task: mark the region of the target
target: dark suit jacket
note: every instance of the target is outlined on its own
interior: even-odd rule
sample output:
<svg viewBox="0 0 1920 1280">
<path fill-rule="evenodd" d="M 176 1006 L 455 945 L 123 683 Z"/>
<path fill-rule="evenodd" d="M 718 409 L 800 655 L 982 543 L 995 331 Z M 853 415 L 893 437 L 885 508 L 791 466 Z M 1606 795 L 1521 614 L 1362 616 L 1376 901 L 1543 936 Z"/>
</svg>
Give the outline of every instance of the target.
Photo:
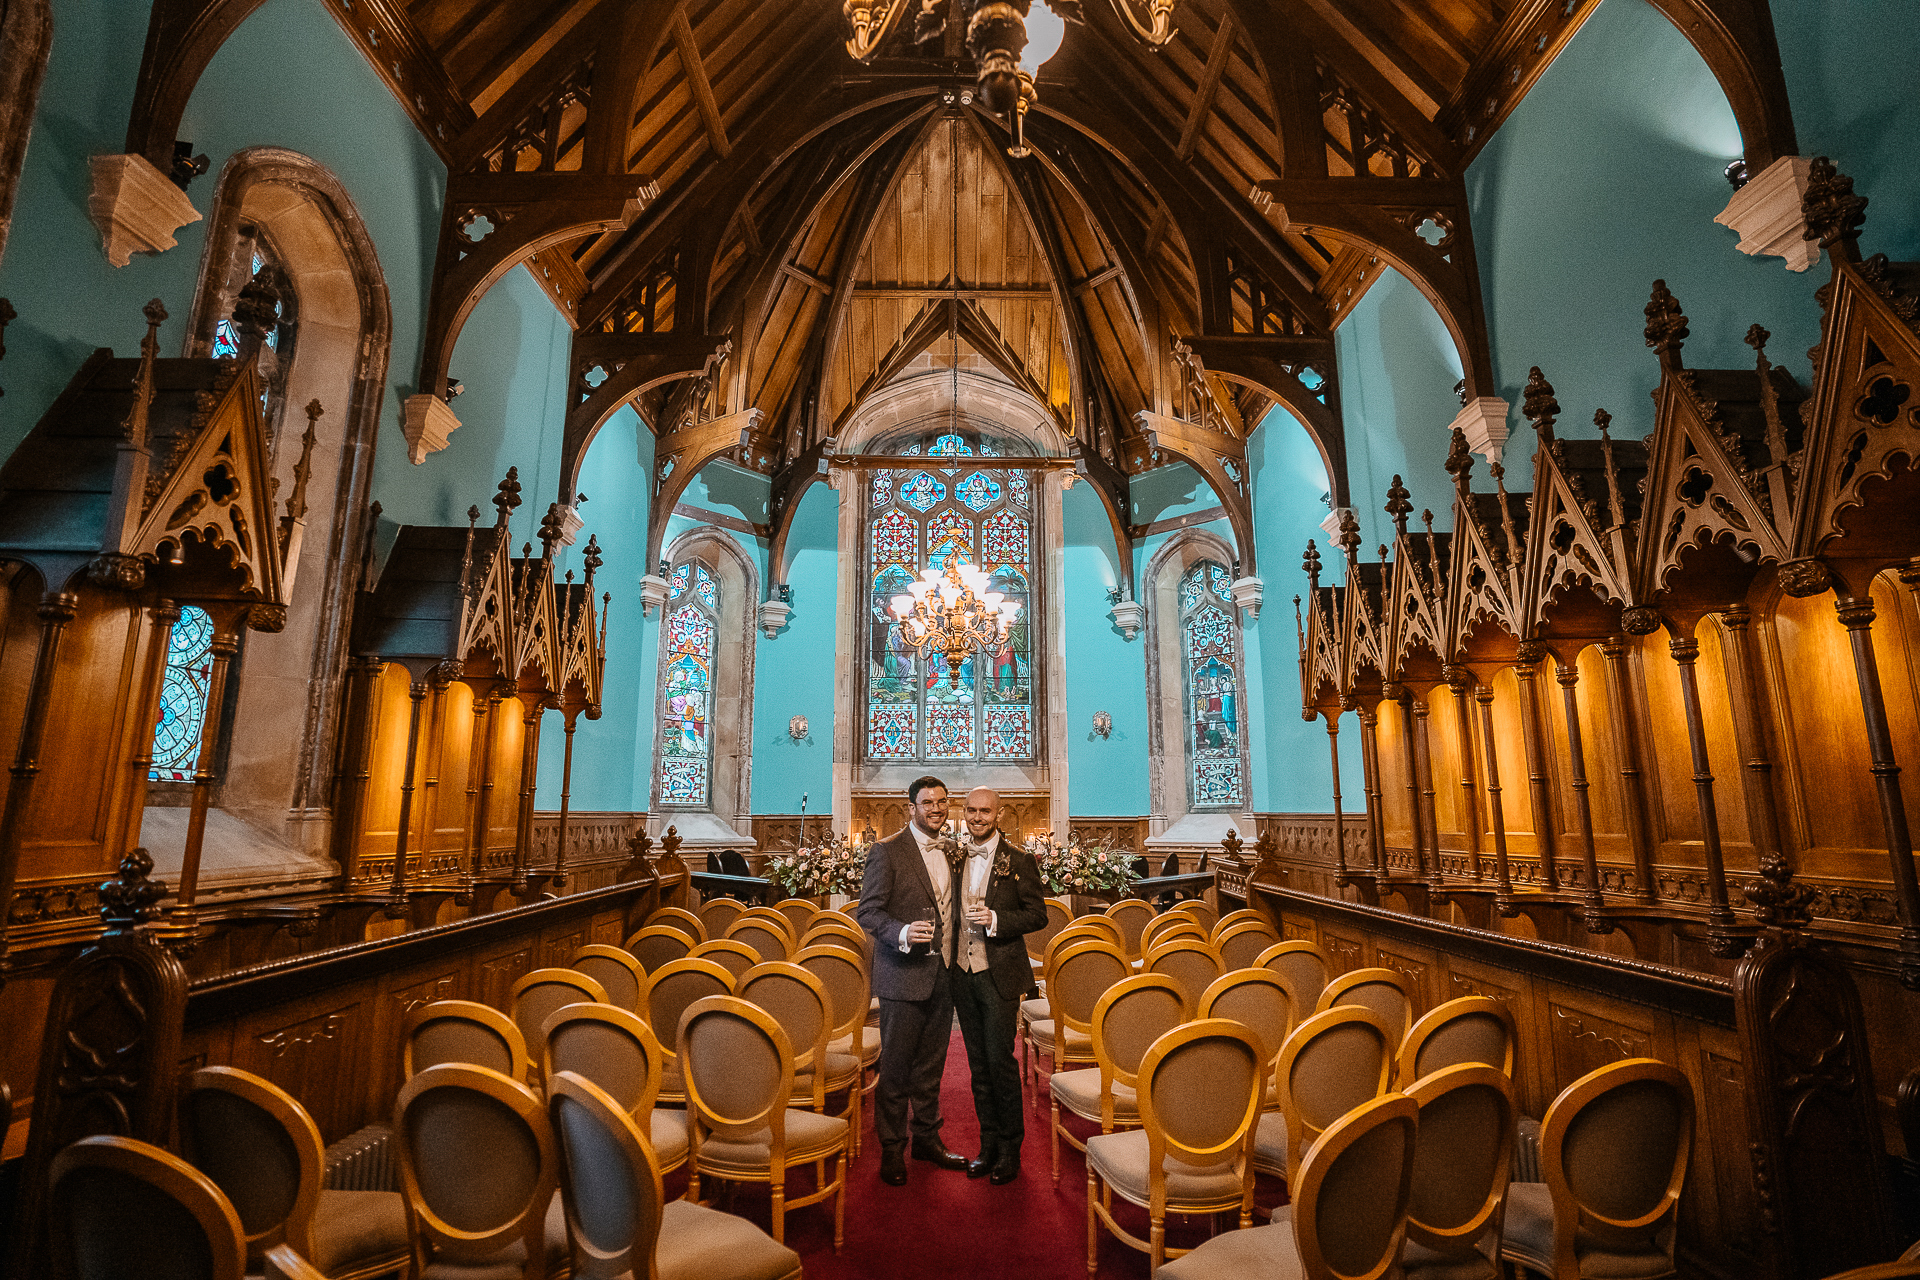
<svg viewBox="0 0 1920 1280">
<path fill-rule="evenodd" d="M 989 970 L 1002 997 L 1009 1000 L 1017 999 L 1033 986 L 1032 969 L 1024 943 L 1024 934 L 1044 928 L 1047 922 L 1044 887 L 1033 856 L 1001 836 L 1000 851 L 1009 855 L 1006 874 L 990 873 L 984 904 L 996 914 L 997 931 L 985 939 Z M 963 873 L 954 875 L 954 914 L 960 915 L 959 898 L 963 881 Z"/>
<path fill-rule="evenodd" d="M 875 941 L 871 985 L 874 996 L 884 999 L 925 1000 L 934 994 L 936 981 L 946 981 L 939 947 L 925 955 L 904 954 L 899 950 L 901 931 L 909 924 L 924 918 L 923 912 L 935 905 L 934 889 L 912 830 L 904 828 L 876 844 L 869 851 L 856 918 Z M 943 904 L 944 919 L 952 921 L 953 904 Z"/>
</svg>

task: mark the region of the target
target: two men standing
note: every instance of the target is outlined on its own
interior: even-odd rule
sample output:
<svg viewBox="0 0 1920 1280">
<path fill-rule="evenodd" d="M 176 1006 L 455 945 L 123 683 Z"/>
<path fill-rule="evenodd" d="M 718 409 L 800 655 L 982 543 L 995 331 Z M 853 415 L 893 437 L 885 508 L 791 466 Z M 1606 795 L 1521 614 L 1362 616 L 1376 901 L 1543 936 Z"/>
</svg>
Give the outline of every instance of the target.
<svg viewBox="0 0 1920 1280">
<path fill-rule="evenodd" d="M 870 850 L 857 917 L 874 939 L 873 989 L 880 1002 L 881 1046 L 874 1118 L 882 1148 L 881 1178 L 891 1185 L 904 1185 L 910 1136 L 912 1157 L 1003 1184 L 1017 1178 L 1024 1121 L 1019 1075 L 1013 1051 L 1019 1001 L 1033 980 L 1022 936 L 1046 925 L 1044 892 L 1033 857 L 1000 834 L 998 796 L 978 787 L 965 797 L 966 839 L 942 839 L 950 805 L 947 790 L 938 778 L 922 777 L 908 788 L 910 819 L 906 828 Z M 982 1140 L 981 1154 L 972 1161 L 947 1149 L 941 1136 L 940 1086 L 956 1011 L 967 1052 Z"/>
</svg>

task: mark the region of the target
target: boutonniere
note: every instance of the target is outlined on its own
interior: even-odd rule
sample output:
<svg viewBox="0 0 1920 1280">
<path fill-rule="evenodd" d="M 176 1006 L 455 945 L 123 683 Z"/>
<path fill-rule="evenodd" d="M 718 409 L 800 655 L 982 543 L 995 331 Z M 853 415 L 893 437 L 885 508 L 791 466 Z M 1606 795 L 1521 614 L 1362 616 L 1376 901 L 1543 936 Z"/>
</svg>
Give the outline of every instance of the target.
<svg viewBox="0 0 1920 1280">
<path fill-rule="evenodd" d="M 944 832 L 928 840 L 928 845 L 942 855 L 952 872 L 957 873 L 967 856 L 967 850 L 954 835 Z"/>
<path fill-rule="evenodd" d="M 996 877 L 1003 877 L 1011 874 L 1011 858 L 1003 842 L 1001 847 L 997 852 L 993 863 L 992 874 Z"/>
</svg>

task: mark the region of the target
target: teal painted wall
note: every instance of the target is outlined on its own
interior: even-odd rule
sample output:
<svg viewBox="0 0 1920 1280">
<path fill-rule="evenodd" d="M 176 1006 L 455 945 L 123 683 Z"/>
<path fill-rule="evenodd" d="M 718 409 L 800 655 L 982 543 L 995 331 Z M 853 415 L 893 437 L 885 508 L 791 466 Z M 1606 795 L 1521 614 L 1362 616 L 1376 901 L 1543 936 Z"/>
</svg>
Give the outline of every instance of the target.
<svg viewBox="0 0 1920 1280">
<path fill-rule="evenodd" d="M 653 737 L 652 707 L 656 672 L 658 617 L 642 618 L 639 582 L 646 573 L 645 548 L 649 508 L 647 478 L 651 473 L 654 438 L 631 408 L 620 409 L 601 430 L 582 461 L 580 489 L 588 498 L 579 511 L 585 523 L 574 546 L 562 549 L 555 572 L 584 574 L 581 559 L 589 534 L 597 538 L 605 561 L 596 578 L 596 590 L 614 596 L 609 608 L 601 719 L 577 722 L 570 805 L 574 811 L 633 811 L 647 808 Z M 560 716 L 549 712 L 543 718 L 537 805 L 542 809 L 558 808 L 564 760 L 564 732 Z"/>
<path fill-rule="evenodd" d="M 840 568 L 838 546 L 839 493 L 822 483 L 808 488 L 795 514 L 788 542 L 793 611 L 786 626 L 769 641 L 762 632 L 756 644 L 753 770 L 751 784 L 752 809 L 757 813 L 796 813 L 803 793 L 809 796 L 808 813 L 822 813 L 831 807 L 835 700 L 837 688 L 835 669 L 839 621 L 837 582 Z M 796 743 L 789 737 L 788 724 L 794 715 L 807 716 L 809 737 Z"/>
<path fill-rule="evenodd" d="M 1147 813 L 1148 741 L 1144 632 L 1128 642 L 1112 621 L 1107 592 L 1117 584 L 1116 545 L 1104 502 L 1089 483 L 1077 483 L 1062 495 L 1064 633 L 1062 637 L 1067 727 L 1068 811 L 1075 816 L 1137 816 Z M 1092 719 L 1096 711 L 1108 711 L 1115 727 L 1104 741 L 1091 731 Z"/>
<path fill-rule="evenodd" d="M 1436 529 L 1450 529 L 1452 497 L 1442 468 L 1451 442 L 1449 429 L 1461 406 L 1452 389 L 1462 375 L 1458 352 L 1439 314 L 1411 282 L 1383 263 L 1380 276 L 1335 332 L 1341 411 L 1346 434 L 1349 495 L 1361 528 L 1364 554 L 1389 537 L 1392 528 L 1382 509 L 1394 474 L 1402 475 L 1418 503 L 1434 509 Z M 1314 536 L 1328 565 L 1329 537 L 1316 528 L 1291 548 L 1295 572 L 1278 580 L 1293 583 L 1304 538 Z M 1313 523 L 1325 517 L 1328 508 L 1321 507 Z M 1272 564 L 1263 548 L 1260 563 Z"/>
<path fill-rule="evenodd" d="M 1693 367 L 1752 368 L 1754 355 L 1742 340 L 1750 324 L 1760 321 L 1775 335 L 1768 354 L 1807 381 L 1806 349 L 1817 339 L 1818 313 L 1810 298 L 1827 268 L 1795 275 L 1776 257 L 1751 258 L 1736 251 L 1737 235 L 1713 221 L 1733 194 L 1721 171 L 1743 150 L 1733 115 L 1715 78 L 1677 29 L 1644 0 L 1605 0 L 1468 169 L 1467 184 L 1484 293 L 1488 303 L 1496 393 L 1509 400 L 1516 437 L 1529 432 L 1518 412 L 1530 364 L 1541 366 L 1563 407 L 1561 434 L 1593 436 L 1592 413 L 1603 406 L 1614 415 L 1616 433 L 1638 437 L 1650 431 L 1658 364 L 1643 342 L 1644 309 L 1653 279 L 1665 278 L 1690 320 L 1684 359 Z M 1508 451 L 1510 490 L 1529 488 L 1531 439 Z M 1808 9 L 1807 22 L 1834 22 L 1823 6 L 1780 4 L 1775 10 Z"/>
<path fill-rule="evenodd" d="M 1220 500 L 1204 477 L 1185 462 L 1176 462 L 1133 477 L 1130 486 L 1130 523 L 1144 525 L 1220 505 Z"/>
</svg>

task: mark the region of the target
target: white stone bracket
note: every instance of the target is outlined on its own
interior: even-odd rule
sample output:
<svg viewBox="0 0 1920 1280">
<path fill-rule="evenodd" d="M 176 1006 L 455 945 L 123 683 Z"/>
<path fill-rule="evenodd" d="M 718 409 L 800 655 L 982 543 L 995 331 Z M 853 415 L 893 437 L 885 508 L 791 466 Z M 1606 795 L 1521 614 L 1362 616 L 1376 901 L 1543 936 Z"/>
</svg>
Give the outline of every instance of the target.
<svg viewBox="0 0 1920 1280">
<path fill-rule="evenodd" d="M 1509 434 L 1509 403 L 1502 398 L 1489 396 L 1475 398 L 1466 402 L 1448 429 L 1458 428 L 1463 432 L 1472 451 L 1483 456 L 1489 464 L 1500 462 Z"/>
<path fill-rule="evenodd" d="M 792 612 L 792 606 L 784 601 L 775 599 L 762 602 L 758 608 L 758 624 L 768 640 L 775 639 L 777 634 L 786 624 Z"/>
<path fill-rule="evenodd" d="M 103 251 L 115 267 L 126 267 L 134 252 L 156 254 L 176 246 L 175 231 L 182 226 L 203 219 L 186 194 L 143 156 L 132 154 L 93 156 L 91 160 L 91 186 L 88 205 L 89 216 L 101 234 Z"/>
<path fill-rule="evenodd" d="M 644 618 L 662 607 L 668 596 L 670 587 L 665 579 L 655 574 L 649 574 L 640 579 L 640 592 Z"/>
<path fill-rule="evenodd" d="M 1264 586 L 1262 578 L 1250 576 L 1234 580 L 1229 587 L 1229 593 L 1234 605 L 1248 614 L 1250 618 L 1257 619 L 1261 608 Z"/>
<path fill-rule="evenodd" d="M 1136 601 L 1124 600 L 1112 605 L 1110 613 L 1116 626 L 1121 629 L 1124 640 L 1131 641 L 1144 625 L 1145 615 L 1145 606 Z"/>
<path fill-rule="evenodd" d="M 450 434 L 461 426 L 460 421 L 446 402 L 435 395 L 422 393 L 407 398 L 403 406 L 403 434 L 407 442 L 409 459 L 415 465 L 421 465 L 428 454 L 446 448 Z"/>
<path fill-rule="evenodd" d="M 1809 179 L 1811 158 L 1785 155 L 1737 190 L 1715 221 L 1739 233 L 1738 250 L 1750 256 L 1781 256 L 1789 271 L 1804 272 L 1820 261 L 1818 241 L 1806 239 L 1802 202 Z"/>
</svg>

